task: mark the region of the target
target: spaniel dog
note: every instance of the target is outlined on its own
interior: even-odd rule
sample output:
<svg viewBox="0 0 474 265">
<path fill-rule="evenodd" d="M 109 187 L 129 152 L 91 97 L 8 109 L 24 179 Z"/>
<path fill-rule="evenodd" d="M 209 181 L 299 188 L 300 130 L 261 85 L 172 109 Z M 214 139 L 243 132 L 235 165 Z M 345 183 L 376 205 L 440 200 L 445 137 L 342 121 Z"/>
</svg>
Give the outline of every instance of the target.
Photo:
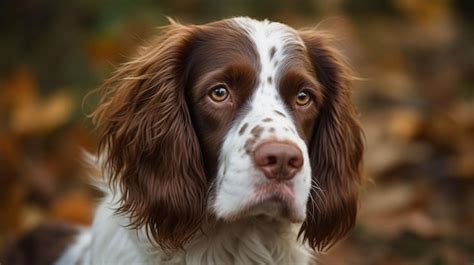
<svg viewBox="0 0 474 265">
<path fill-rule="evenodd" d="M 283 24 L 240 17 L 202 25 L 183 25 L 173 22 L 164 28 L 162 35 L 141 49 L 137 57 L 121 66 L 105 85 L 103 98 L 93 117 L 100 130 L 98 163 L 107 185 L 102 185 L 105 195 L 98 208 L 91 227 L 73 231 L 78 233 L 58 257 L 55 264 L 308 264 L 314 262 L 312 253 L 325 250 L 347 234 L 354 226 L 358 204 L 358 193 L 361 180 L 360 169 L 363 147 L 361 131 L 351 99 L 351 74 L 338 52 L 330 46 L 328 36 L 316 30 L 295 30 Z"/>
</svg>

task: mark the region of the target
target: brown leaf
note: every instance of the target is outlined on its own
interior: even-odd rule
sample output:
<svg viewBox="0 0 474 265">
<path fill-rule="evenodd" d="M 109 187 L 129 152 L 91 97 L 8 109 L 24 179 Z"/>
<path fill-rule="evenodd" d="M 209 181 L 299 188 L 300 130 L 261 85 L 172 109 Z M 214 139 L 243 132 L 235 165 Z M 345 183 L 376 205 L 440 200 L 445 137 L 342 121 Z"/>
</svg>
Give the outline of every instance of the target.
<svg viewBox="0 0 474 265">
<path fill-rule="evenodd" d="M 15 133 L 23 135 L 26 134 L 35 134 L 48 132 L 64 124 L 71 116 L 74 106 L 74 101 L 72 96 L 66 92 L 58 92 L 43 102 L 34 101 L 28 104 L 23 104 L 19 105 L 13 110 L 10 121 L 10 127 Z"/>
<path fill-rule="evenodd" d="M 50 208 L 50 213 L 52 217 L 57 219 L 64 220 L 70 222 L 88 225 L 91 223 L 95 206 L 91 195 L 84 191 L 75 191 L 73 192 L 67 193 L 62 196 L 54 201 Z"/>
</svg>

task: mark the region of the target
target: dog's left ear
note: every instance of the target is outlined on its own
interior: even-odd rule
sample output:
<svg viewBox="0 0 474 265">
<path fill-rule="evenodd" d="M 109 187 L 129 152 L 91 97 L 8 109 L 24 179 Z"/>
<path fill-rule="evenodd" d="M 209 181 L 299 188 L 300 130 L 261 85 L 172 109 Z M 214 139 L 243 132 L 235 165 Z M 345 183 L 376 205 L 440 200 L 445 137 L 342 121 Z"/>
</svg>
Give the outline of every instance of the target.
<svg viewBox="0 0 474 265">
<path fill-rule="evenodd" d="M 182 247 L 199 229 L 206 210 L 207 182 L 199 143 L 191 122 L 191 118 L 185 98 L 184 71 L 186 59 L 190 52 L 197 28 L 173 23 L 163 29 L 162 35 L 140 51 L 138 57 L 121 66 L 114 75 L 104 86 L 104 95 L 93 117 L 100 130 L 99 139 L 99 153 L 105 159 L 104 170 L 112 187 L 120 190 L 120 203 L 116 212 L 130 217 L 130 227 L 137 229 L 144 228 L 149 238 L 164 248 L 175 249 Z"/>
<path fill-rule="evenodd" d="M 351 99 L 351 72 L 342 59 L 339 53 L 328 44 L 329 38 L 317 31 L 300 31 L 299 34 L 304 42 L 312 65 L 315 71 L 316 77 L 323 89 L 324 101 L 315 125 L 309 148 L 309 154 L 311 163 L 313 187 L 311 191 L 312 199 L 308 200 L 307 217 L 303 224 L 299 234 L 312 248 L 323 250 L 329 247 L 345 235 L 354 227 L 358 205 L 358 195 L 361 178 L 360 169 L 363 151 L 362 133 Z"/>
</svg>

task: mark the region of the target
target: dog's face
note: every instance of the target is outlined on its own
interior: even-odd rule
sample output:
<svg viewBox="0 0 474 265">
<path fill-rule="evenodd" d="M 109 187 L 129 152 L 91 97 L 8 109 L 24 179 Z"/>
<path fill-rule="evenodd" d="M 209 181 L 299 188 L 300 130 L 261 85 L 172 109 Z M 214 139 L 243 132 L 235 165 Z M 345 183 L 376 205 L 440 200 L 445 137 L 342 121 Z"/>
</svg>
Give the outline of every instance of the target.
<svg viewBox="0 0 474 265">
<path fill-rule="evenodd" d="M 283 24 L 257 21 L 246 18 L 236 18 L 199 26 L 170 25 L 156 42 L 142 51 L 139 58 L 124 65 L 105 86 L 114 88 L 109 90 L 95 114 L 96 121 L 101 129 L 101 147 L 106 157 L 106 168 L 113 186 L 119 186 L 122 196 L 119 212 L 128 214 L 136 228 L 145 226 L 151 237 L 164 248 L 174 248 L 182 245 L 198 230 L 204 218 L 209 215 L 229 221 L 261 215 L 303 223 L 300 233 L 313 248 L 323 248 L 346 234 L 354 224 L 356 212 L 360 162 L 362 153 L 361 134 L 350 99 L 350 75 L 337 53 L 328 46 L 326 38 L 320 33 L 313 31 L 297 31 Z"/>
<path fill-rule="evenodd" d="M 216 28 L 198 40 L 186 65 L 188 76 L 187 82 L 188 102 L 206 166 L 207 175 L 212 178 L 212 189 L 210 194 L 208 207 L 218 218 L 235 219 L 257 214 L 282 215 L 294 221 L 303 221 L 306 213 L 306 206 L 311 185 L 311 171 L 307 145 L 311 137 L 312 130 L 322 98 L 321 89 L 303 43 L 296 31 L 282 24 L 261 22 L 241 18 L 209 25 Z M 243 32 L 234 34 L 239 28 Z"/>
</svg>

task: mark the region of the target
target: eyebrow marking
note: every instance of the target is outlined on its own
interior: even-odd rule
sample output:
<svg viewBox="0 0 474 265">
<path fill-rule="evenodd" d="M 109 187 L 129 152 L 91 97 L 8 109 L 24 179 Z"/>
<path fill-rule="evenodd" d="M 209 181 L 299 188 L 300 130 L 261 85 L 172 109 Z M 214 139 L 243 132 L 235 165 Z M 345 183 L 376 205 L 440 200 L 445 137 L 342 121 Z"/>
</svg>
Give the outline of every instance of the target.
<svg viewBox="0 0 474 265">
<path fill-rule="evenodd" d="M 238 133 L 240 134 L 238 135 L 242 135 L 245 131 L 248 125 L 248 123 L 245 123 L 240 129 Z"/>
<path fill-rule="evenodd" d="M 272 60 L 276 52 L 276 47 L 274 46 L 272 46 L 270 50 L 270 60 Z"/>
<path fill-rule="evenodd" d="M 273 120 L 270 118 L 266 118 L 261 121 L 265 122 L 269 122 Z"/>
<path fill-rule="evenodd" d="M 277 110 L 274 110 L 275 113 L 283 117 L 285 117 L 287 116 L 283 113 Z"/>
</svg>

